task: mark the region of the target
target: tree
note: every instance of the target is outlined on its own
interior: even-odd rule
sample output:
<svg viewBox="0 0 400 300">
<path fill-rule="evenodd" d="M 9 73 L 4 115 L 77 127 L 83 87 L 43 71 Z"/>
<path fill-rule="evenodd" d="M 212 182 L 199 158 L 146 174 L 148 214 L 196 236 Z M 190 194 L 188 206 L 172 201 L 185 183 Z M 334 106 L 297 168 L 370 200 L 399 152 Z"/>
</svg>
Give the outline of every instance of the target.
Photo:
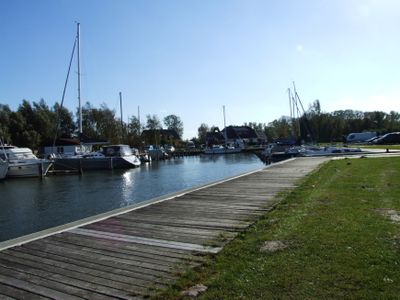
<svg viewBox="0 0 400 300">
<path fill-rule="evenodd" d="M 158 117 L 158 116 L 153 114 L 152 117 L 150 114 L 146 116 L 147 120 L 146 125 L 146 129 L 151 130 L 163 129 L 162 128 L 161 123 Z"/>
<path fill-rule="evenodd" d="M 112 143 L 117 143 L 121 142 L 122 136 L 122 130 L 120 122 L 115 118 L 115 111 L 110 109 L 103 103 L 99 109 L 91 106 L 91 105 L 88 101 L 82 109 L 83 122 L 83 133 L 91 138 L 105 138 Z"/>
<path fill-rule="evenodd" d="M 130 120 L 127 127 L 128 129 L 128 144 L 133 145 L 139 148 L 141 145 L 141 138 L 140 136 L 142 131 L 142 127 L 140 123 L 138 118 L 135 116 L 133 116 Z"/>
<path fill-rule="evenodd" d="M 199 143 L 205 143 L 206 141 L 206 135 L 210 130 L 209 126 L 207 124 L 203 123 L 199 126 L 198 131 L 198 139 Z"/>
<path fill-rule="evenodd" d="M 164 121 L 164 125 L 168 128 L 166 129 L 174 130 L 176 131 L 180 138 L 182 138 L 183 132 L 184 126 L 183 128 L 183 123 L 180 118 L 180 117 L 177 116 L 172 114 L 165 117 L 163 121 Z"/>
<path fill-rule="evenodd" d="M 11 111 L 8 105 L 6 105 L 0 104 L 0 138 L 3 142 L 8 141 L 11 139 L 11 135 L 9 130 L 10 126 L 10 117 L 12 112 Z"/>
<path fill-rule="evenodd" d="M 53 107 L 53 110 L 57 116 L 56 119 L 55 124 L 58 128 L 57 136 L 69 136 L 76 130 L 76 126 L 73 119 L 73 114 L 67 108 L 63 107 L 61 108 L 60 103 L 56 102 Z"/>
</svg>

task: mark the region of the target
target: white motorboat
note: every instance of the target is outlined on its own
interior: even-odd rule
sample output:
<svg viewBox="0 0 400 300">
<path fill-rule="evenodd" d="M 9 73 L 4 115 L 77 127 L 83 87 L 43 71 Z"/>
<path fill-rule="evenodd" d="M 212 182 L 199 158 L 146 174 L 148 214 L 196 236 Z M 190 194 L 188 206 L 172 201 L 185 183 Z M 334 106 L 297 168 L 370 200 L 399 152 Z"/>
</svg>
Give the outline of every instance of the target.
<svg viewBox="0 0 400 300">
<path fill-rule="evenodd" d="M 227 146 L 227 147 L 220 145 L 212 145 L 214 146 L 205 149 L 204 152 L 206 154 L 223 154 L 238 153 L 242 151 L 242 149 L 240 148 L 231 147 Z"/>
<path fill-rule="evenodd" d="M 7 145 L 3 145 L 3 150 L 0 154 L 0 158 L 8 163 L 8 171 L 6 175 L 8 177 L 42 177 L 46 175 L 52 163 L 50 160 L 37 158 L 33 153 L 31 149 L 27 148 L 21 148 L 13 146 Z"/>
<path fill-rule="evenodd" d="M 302 146 L 299 150 L 299 155 L 302 156 L 327 156 L 340 154 L 344 154 L 359 153 L 363 151 L 359 148 L 338 147 L 334 146 L 319 147 L 317 146 Z"/>
</svg>

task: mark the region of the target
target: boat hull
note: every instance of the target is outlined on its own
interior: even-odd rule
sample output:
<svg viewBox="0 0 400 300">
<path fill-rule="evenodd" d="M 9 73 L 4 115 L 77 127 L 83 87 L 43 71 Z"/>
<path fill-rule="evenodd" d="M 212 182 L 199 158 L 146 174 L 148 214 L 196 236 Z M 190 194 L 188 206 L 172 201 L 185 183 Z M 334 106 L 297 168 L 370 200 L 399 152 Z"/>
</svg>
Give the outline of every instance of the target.
<svg viewBox="0 0 400 300">
<path fill-rule="evenodd" d="M 132 168 L 140 166 L 140 160 L 135 156 L 128 156 L 124 157 L 115 157 L 93 158 L 58 158 L 54 159 L 53 164 L 53 169 L 56 170 L 102 170 L 123 169 Z"/>
<path fill-rule="evenodd" d="M 205 150 L 204 149 L 204 154 L 230 154 L 242 152 L 240 148 L 231 148 L 233 149 L 227 148 L 210 148 Z"/>
<path fill-rule="evenodd" d="M 46 176 L 49 169 L 53 162 L 49 161 L 39 161 L 37 162 L 32 162 L 20 163 L 22 162 L 14 163 L 10 163 L 8 167 L 8 171 L 7 172 L 6 177 L 11 178 L 35 177 L 42 177 Z"/>
</svg>

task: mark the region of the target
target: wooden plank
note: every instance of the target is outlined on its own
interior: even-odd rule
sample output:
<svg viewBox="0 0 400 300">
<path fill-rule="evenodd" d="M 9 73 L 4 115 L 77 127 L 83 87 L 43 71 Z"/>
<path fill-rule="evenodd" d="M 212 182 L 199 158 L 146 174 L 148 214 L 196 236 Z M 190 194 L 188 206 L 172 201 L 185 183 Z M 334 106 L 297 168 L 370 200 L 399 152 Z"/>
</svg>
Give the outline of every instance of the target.
<svg viewBox="0 0 400 300">
<path fill-rule="evenodd" d="M 1 272 L 8 274 L 18 274 L 25 279 L 30 279 L 33 277 L 41 278 L 41 284 L 45 285 L 50 288 L 57 286 L 57 289 L 62 291 L 71 293 L 73 295 L 90 299 L 109 299 L 113 297 L 118 297 L 126 299 L 134 299 L 139 293 L 128 285 L 115 282 L 108 282 L 108 285 L 112 284 L 114 286 L 104 286 L 105 280 L 101 280 L 93 276 L 86 275 L 81 273 L 74 272 L 63 269 L 62 274 L 58 273 L 56 268 L 52 268 L 46 267 L 51 270 L 49 271 L 29 266 L 27 264 L 17 263 L 7 260 L 2 257 L 0 260 Z M 44 280 L 47 278 L 51 278 L 51 280 Z"/>
<path fill-rule="evenodd" d="M 15 288 L 33 293 L 54 299 L 65 299 L 78 300 L 82 299 L 84 293 L 87 297 L 87 291 L 68 286 L 49 280 L 46 278 L 30 275 L 23 272 L 19 272 L 3 267 L 0 270 L 0 283 L 2 283 Z M 92 299 L 97 299 L 94 295 Z"/>
<path fill-rule="evenodd" d="M 138 253 L 138 255 L 148 254 L 149 255 L 162 256 L 163 258 L 168 260 L 170 258 L 174 260 L 192 260 L 193 258 L 190 251 L 158 247 L 150 247 L 146 245 L 129 243 L 129 242 L 118 241 L 114 241 L 110 242 L 110 240 L 85 236 L 84 238 L 78 235 L 67 233 L 69 232 L 65 232 L 54 236 L 48 238 L 48 239 L 57 241 L 59 242 L 68 243 L 79 246 L 85 246 L 86 242 L 92 245 L 98 245 L 99 248 L 110 246 L 119 249 L 124 249 Z M 197 256 L 195 257 L 202 261 L 202 258 Z"/>
<path fill-rule="evenodd" d="M 47 300 L 52 298 L 50 298 L 41 296 L 37 294 L 24 290 L 11 286 L 0 283 L 0 299 L 4 300 L 11 299 L 32 300 Z"/>
<path fill-rule="evenodd" d="M 194 244 L 169 241 L 154 239 L 137 237 L 133 236 L 129 236 L 118 234 L 104 232 L 93 230 L 89 230 L 78 228 L 69 231 L 72 233 L 90 236 L 106 238 L 111 240 L 124 241 L 128 241 L 133 243 L 137 243 L 156 246 L 161 247 L 179 249 L 208 253 L 216 253 L 222 249 L 218 247 L 211 247 Z"/>
<path fill-rule="evenodd" d="M 143 292 L 148 287 L 151 285 L 151 281 L 146 281 L 138 279 L 102 271 L 95 268 L 90 268 L 74 264 L 71 264 L 59 261 L 54 261 L 47 258 L 35 257 L 32 253 L 24 253 L 14 252 L 7 255 L 0 253 L 0 258 L 8 261 L 38 269 L 58 273 L 62 272 L 64 274 L 70 276 L 63 271 L 71 272 L 73 278 L 81 279 L 85 280 L 86 275 L 89 275 L 97 277 L 96 279 L 87 281 L 96 282 L 97 278 L 99 282 L 105 282 L 101 284 L 108 286 L 112 282 L 129 284 L 130 286 L 135 287 Z M 114 284 L 112 287 L 116 287 Z"/>
<path fill-rule="evenodd" d="M 128 265 L 112 261 L 110 262 L 99 262 L 95 259 L 89 260 L 80 260 L 75 257 L 71 258 L 66 256 L 59 255 L 48 252 L 38 251 L 31 248 L 31 244 L 22 246 L 7 253 L 8 255 L 39 262 L 44 261 L 49 264 L 53 264 L 58 265 L 60 262 L 69 264 L 73 267 L 85 267 L 127 277 L 127 278 L 131 277 L 135 281 L 151 282 L 162 284 L 176 278 L 161 273 L 155 274 L 151 272 L 146 272 L 146 270 L 134 268 Z"/>
</svg>

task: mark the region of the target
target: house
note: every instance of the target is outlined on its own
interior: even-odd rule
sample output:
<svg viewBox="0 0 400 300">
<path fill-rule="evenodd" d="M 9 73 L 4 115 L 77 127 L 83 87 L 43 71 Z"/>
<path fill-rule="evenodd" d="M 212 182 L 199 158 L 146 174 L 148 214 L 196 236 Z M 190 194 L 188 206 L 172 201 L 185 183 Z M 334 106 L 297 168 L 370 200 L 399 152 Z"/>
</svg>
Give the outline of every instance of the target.
<svg viewBox="0 0 400 300">
<path fill-rule="evenodd" d="M 92 151 L 94 145 L 102 145 L 110 143 L 106 140 L 95 139 L 91 139 L 82 134 L 80 138 L 76 137 L 63 137 L 56 139 L 55 143 L 52 141 L 47 141 L 40 147 L 39 152 L 42 156 L 47 157 L 50 155 L 56 155 L 71 156 L 83 153 Z"/>
<path fill-rule="evenodd" d="M 178 134 L 175 130 L 171 129 L 151 129 L 147 130 L 143 130 L 143 131 L 141 135 L 142 138 L 146 144 L 158 145 L 171 144 L 175 144 L 176 142 L 181 140 Z"/>
<path fill-rule="evenodd" d="M 225 143 L 225 139 L 223 134 L 221 132 L 218 127 L 215 127 L 213 131 L 209 132 L 206 133 L 206 147 L 210 147 L 213 145 L 220 145 Z"/>
<path fill-rule="evenodd" d="M 262 144 L 266 143 L 267 139 L 265 135 L 262 133 L 260 133 L 248 126 L 228 126 L 221 131 L 222 135 L 227 137 L 227 143 L 232 144 L 244 143 L 245 144 Z M 226 135 L 225 134 L 226 131 Z"/>
</svg>

